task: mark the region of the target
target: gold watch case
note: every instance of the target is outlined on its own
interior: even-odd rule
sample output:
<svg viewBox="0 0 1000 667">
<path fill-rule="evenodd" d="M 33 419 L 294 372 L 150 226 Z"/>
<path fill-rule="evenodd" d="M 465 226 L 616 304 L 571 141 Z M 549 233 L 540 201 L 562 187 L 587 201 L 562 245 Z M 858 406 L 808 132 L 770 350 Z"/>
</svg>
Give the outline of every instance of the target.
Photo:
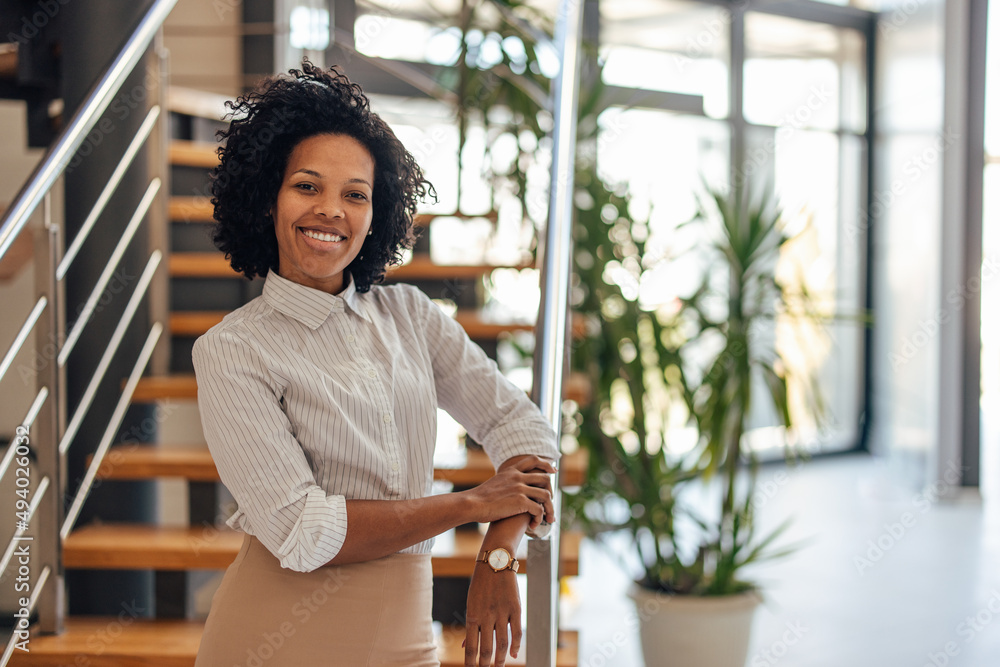
<svg viewBox="0 0 1000 667">
<path fill-rule="evenodd" d="M 506 548 L 499 547 L 494 549 L 482 551 L 476 561 L 486 563 L 496 572 L 500 572 L 509 569 L 516 573 L 519 567 L 519 563 Z"/>
</svg>

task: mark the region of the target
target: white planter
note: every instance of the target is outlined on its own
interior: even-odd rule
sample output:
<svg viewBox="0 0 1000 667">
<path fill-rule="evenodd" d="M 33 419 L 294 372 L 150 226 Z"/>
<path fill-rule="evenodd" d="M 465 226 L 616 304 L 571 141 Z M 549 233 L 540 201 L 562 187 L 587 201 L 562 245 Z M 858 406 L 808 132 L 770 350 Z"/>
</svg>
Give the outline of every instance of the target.
<svg viewBox="0 0 1000 667">
<path fill-rule="evenodd" d="M 647 590 L 633 584 L 628 594 L 636 603 L 643 654 L 646 667 L 744 667 L 747 657 L 753 613 L 762 600 L 756 592 L 720 597 L 699 597 L 668 595 Z"/>
</svg>

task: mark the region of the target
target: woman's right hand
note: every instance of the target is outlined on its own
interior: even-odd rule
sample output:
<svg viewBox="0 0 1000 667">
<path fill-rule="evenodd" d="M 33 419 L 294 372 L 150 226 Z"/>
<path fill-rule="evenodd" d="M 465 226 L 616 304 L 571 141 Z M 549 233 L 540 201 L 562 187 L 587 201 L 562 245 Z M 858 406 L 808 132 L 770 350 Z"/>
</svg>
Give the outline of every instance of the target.
<svg viewBox="0 0 1000 667">
<path fill-rule="evenodd" d="M 532 514 L 530 529 L 536 528 L 543 520 L 550 523 L 556 521 L 552 497 L 551 475 L 557 471 L 551 462 L 536 456 L 525 456 L 510 465 L 502 466 L 494 476 L 478 486 L 463 492 L 472 503 L 473 520 L 483 523 L 487 523 L 526 513 Z"/>
</svg>

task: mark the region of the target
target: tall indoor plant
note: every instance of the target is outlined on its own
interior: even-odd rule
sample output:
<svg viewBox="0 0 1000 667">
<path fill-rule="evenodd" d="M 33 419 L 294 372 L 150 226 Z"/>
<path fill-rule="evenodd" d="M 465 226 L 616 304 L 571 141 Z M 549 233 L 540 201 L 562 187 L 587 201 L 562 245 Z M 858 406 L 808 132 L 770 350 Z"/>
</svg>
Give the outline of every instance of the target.
<svg viewBox="0 0 1000 667">
<path fill-rule="evenodd" d="M 779 259 L 792 240 L 784 233 L 773 193 L 734 188 L 727 192 L 706 188 L 695 221 L 698 241 L 684 253 L 704 267 L 695 292 L 655 309 L 642 305 L 636 287 L 653 267 L 643 243 L 649 234 L 643 223 L 629 218 L 627 196 L 616 194 L 602 184 L 582 182 L 598 205 L 578 212 L 576 269 L 584 296 L 578 308 L 590 317 L 589 335 L 574 349 L 573 366 L 588 377 L 594 390 L 591 402 L 580 407 L 575 427 L 579 444 L 592 452 L 592 467 L 585 486 L 566 504 L 572 515 L 594 535 L 623 530 L 631 535 L 642 570 L 634 588 L 647 665 L 743 665 L 753 610 L 759 599 L 756 588 L 744 575 L 748 564 L 786 552 L 773 547 L 782 529 L 758 537 L 753 506 L 758 461 L 745 436 L 751 406 L 766 400 L 787 430 L 797 421 L 789 400 L 788 381 L 793 367 L 771 335 L 757 335 L 773 328 L 781 317 L 813 317 L 807 290 L 778 280 Z M 670 421 L 680 405 L 697 434 L 697 443 L 681 452 L 670 440 Z M 713 511 L 693 508 L 689 498 L 699 485 L 708 485 L 717 503 Z M 818 419 L 822 408 L 810 381 L 803 377 L 798 385 L 813 396 L 801 418 Z M 707 618 L 709 626 L 703 632 L 693 626 Z"/>
</svg>

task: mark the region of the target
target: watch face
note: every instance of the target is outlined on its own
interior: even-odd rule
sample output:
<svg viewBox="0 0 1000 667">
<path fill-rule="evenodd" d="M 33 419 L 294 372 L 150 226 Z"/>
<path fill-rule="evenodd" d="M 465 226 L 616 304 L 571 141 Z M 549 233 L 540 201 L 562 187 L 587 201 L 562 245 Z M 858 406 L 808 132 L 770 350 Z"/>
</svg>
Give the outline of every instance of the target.
<svg viewBox="0 0 1000 667">
<path fill-rule="evenodd" d="M 494 569 L 498 570 L 506 568 L 510 562 L 510 556 L 504 549 L 495 549 L 489 553 L 488 558 L 489 563 Z"/>
</svg>

